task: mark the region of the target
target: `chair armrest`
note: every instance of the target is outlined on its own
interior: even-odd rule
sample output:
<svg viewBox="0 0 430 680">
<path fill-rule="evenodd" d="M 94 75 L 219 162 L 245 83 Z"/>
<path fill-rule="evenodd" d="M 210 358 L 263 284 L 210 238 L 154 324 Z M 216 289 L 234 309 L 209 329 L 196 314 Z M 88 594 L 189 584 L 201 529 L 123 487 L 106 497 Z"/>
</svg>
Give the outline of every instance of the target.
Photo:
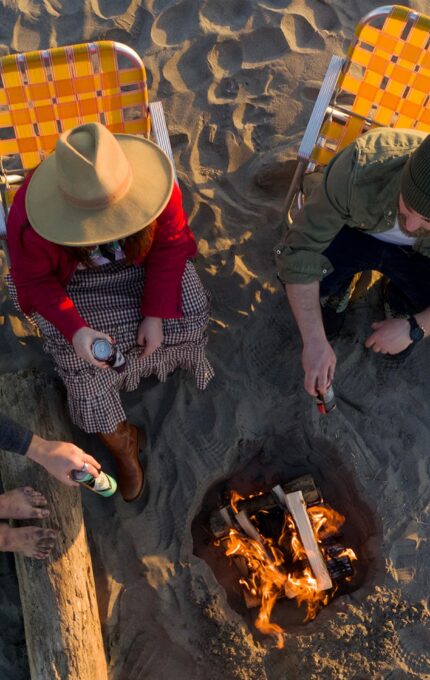
<svg viewBox="0 0 430 680">
<path fill-rule="evenodd" d="M 6 238 L 6 220 L 4 211 L 3 206 L 3 202 L 0 207 L 0 239 L 2 239 Z"/>
<path fill-rule="evenodd" d="M 175 178 L 177 178 L 173 155 L 167 126 L 162 103 L 158 101 L 149 104 L 152 127 L 155 141 L 160 148 L 165 152 L 170 159 L 174 168 Z"/>
<path fill-rule="evenodd" d="M 1 203 L 0 208 L 0 244 L 3 249 L 5 257 L 6 263 L 10 269 L 10 258 L 7 244 L 6 221 L 6 217 L 5 212 L 3 207 L 3 203 Z"/>
<path fill-rule="evenodd" d="M 0 176 L 0 238 L 8 267 L 10 264 L 10 259 L 7 244 L 6 222 L 8 214 L 7 195 L 7 187 L 10 185 L 23 183 L 22 182 L 24 178 L 22 175 L 14 174 L 10 174 Z"/>
<path fill-rule="evenodd" d="M 340 74 L 345 61 L 342 57 L 332 56 L 314 106 L 299 148 L 298 155 L 298 160 L 308 161 L 316 143 L 325 115 L 335 89 Z"/>
</svg>

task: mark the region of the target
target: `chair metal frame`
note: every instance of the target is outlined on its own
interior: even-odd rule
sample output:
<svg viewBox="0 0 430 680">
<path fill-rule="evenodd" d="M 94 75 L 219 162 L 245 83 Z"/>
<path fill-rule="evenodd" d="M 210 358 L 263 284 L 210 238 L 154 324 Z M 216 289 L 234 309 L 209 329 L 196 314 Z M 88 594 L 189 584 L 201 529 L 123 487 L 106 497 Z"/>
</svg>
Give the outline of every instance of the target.
<svg viewBox="0 0 430 680">
<path fill-rule="evenodd" d="M 333 56 L 330 62 L 297 154 L 298 164 L 285 200 L 284 211 L 288 225 L 293 221 L 290 212 L 296 197 L 299 209 L 302 204 L 302 184 L 304 175 L 326 165 L 342 149 L 367 130 L 380 126 L 398 127 L 430 131 L 430 17 L 400 5 L 387 5 L 372 10 L 359 22 L 346 58 Z"/>
<path fill-rule="evenodd" d="M 33 169 L 52 152 L 61 133 L 78 125 L 89 122 L 101 122 L 114 133 L 140 134 L 148 137 L 152 131 L 156 142 L 166 153 L 173 162 L 173 156 L 161 101 L 149 104 L 145 68 L 139 55 L 130 47 L 114 41 L 100 41 L 3 56 L 0 60 L 0 188 L 3 210 L 0 210 L 0 235 L 8 265 L 9 261 L 6 238 L 6 223 L 9 205 L 17 188 L 27 172 Z"/>
</svg>

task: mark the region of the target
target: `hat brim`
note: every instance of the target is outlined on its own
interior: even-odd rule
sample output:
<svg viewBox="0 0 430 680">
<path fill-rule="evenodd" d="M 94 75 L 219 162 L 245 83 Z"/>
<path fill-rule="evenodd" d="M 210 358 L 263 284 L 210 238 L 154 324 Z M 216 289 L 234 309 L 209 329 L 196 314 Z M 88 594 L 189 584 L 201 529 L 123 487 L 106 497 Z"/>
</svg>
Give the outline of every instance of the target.
<svg viewBox="0 0 430 680">
<path fill-rule="evenodd" d="M 129 190 L 123 198 L 107 207 L 95 209 L 80 209 L 68 203 L 57 186 L 55 154 L 50 155 L 35 171 L 26 190 L 26 209 L 29 222 L 38 234 L 54 243 L 71 246 L 90 246 L 124 238 L 140 230 L 156 219 L 166 206 L 173 190 L 174 172 L 170 159 L 156 144 L 142 137 L 124 134 L 114 134 L 131 166 L 133 177 Z"/>
</svg>

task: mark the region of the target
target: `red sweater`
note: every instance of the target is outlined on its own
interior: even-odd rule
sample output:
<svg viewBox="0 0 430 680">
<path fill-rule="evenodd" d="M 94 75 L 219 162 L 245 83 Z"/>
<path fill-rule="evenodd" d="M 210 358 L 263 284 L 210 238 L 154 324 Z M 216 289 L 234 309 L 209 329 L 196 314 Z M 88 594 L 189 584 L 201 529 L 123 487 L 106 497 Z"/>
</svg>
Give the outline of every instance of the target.
<svg viewBox="0 0 430 680">
<path fill-rule="evenodd" d="M 17 290 L 20 305 L 24 313 L 37 312 L 50 322 L 70 341 L 77 330 L 88 325 L 65 292 L 65 288 L 76 270 L 78 262 L 66 249 L 43 238 L 28 224 L 25 206 L 25 193 L 30 178 L 27 178 L 15 197 L 7 222 L 7 232 L 11 263 L 11 274 Z M 180 318 L 182 314 L 182 293 L 181 282 L 187 259 L 196 255 L 196 243 L 187 223 L 187 217 L 183 209 L 180 188 L 175 184 L 169 203 L 157 219 L 157 224 L 153 243 L 143 262 L 145 270 L 145 279 L 141 305 L 142 315 L 163 318 Z M 141 265 L 142 261 L 136 261 L 135 265 Z"/>
</svg>

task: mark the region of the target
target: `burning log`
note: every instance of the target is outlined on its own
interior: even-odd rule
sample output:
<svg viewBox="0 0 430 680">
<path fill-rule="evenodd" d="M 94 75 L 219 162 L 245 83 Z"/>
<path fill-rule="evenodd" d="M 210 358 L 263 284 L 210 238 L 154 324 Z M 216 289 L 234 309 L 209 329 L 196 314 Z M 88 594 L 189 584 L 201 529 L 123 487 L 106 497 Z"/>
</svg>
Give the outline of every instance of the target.
<svg viewBox="0 0 430 680">
<path fill-rule="evenodd" d="M 296 526 L 310 565 L 316 579 L 318 592 L 319 591 L 332 589 L 333 585 L 326 565 L 315 537 L 306 508 L 306 505 L 301 491 L 285 494 L 281 486 L 277 485 L 273 490 L 283 505 L 291 514 Z"/>
<path fill-rule="evenodd" d="M 284 644 L 283 629 L 269 620 L 277 599 L 285 597 L 296 598 L 298 605 L 305 603 L 307 609 L 306 620 L 314 619 L 320 608 L 328 603 L 337 590 L 337 582 L 350 580 L 353 572 L 351 562 L 355 557 L 354 552 L 334 542 L 344 521 L 343 517 L 324 503 L 311 475 L 305 475 L 282 486 L 276 486 L 271 492 L 258 494 L 245 498 L 233 491 L 228 505 L 212 513 L 210 520 L 211 529 L 216 539 L 215 544 L 223 547 L 226 555 L 233 557 L 242 575 L 240 582 L 244 587 L 244 599 L 248 607 L 260 606 L 255 624 L 258 629 L 275 637 L 279 648 Z"/>
<path fill-rule="evenodd" d="M 244 499 L 238 500 L 236 504 L 237 512 L 245 511 L 248 516 L 252 516 L 262 510 L 268 511 L 279 506 L 279 500 L 275 494 L 271 492 L 267 492 Z M 285 484 L 282 488 L 285 493 L 290 493 L 301 489 L 306 505 L 311 505 L 322 502 L 321 495 L 315 484 L 312 476 L 308 474 L 299 477 Z M 227 535 L 231 527 L 237 526 L 237 522 L 234 511 L 230 504 L 214 511 L 210 517 L 210 527 L 213 534 L 217 539 Z"/>
<path fill-rule="evenodd" d="M 334 545 L 326 547 L 327 558 L 327 568 L 332 579 L 335 580 L 343 580 L 352 576 L 353 572 L 351 560 L 356 557 L 347 549 L 340 545 Z"/>
</svg>

